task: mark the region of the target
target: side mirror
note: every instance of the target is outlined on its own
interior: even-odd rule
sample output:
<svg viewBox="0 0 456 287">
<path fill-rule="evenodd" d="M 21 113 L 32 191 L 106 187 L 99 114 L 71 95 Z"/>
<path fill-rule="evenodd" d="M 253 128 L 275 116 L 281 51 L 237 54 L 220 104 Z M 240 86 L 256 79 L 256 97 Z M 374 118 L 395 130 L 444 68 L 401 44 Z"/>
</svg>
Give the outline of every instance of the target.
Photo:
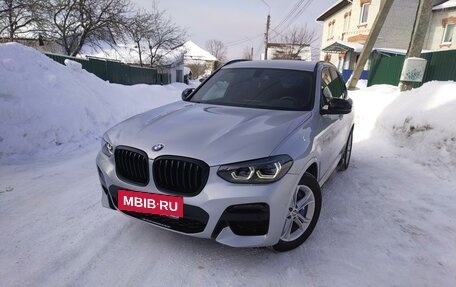
<svg viewBox="0 0 456 287">
<path fill-rule="evenodd" d="M 321 111 L 321 114 L 347 114 L 351 112 L 352 108 L 352 104 L 350 100 L 338 98 L 333 98 L 329 101 L 328 105 L 323 107 Z"/>
<path fill-rule="evenodd" d="M 183 91 L 181 97 L 183 101 L 187 101 L 190 97 L 192 93 L 195 90 L 192 88 L 188 88 L 184 90 Z"/>
</svg>

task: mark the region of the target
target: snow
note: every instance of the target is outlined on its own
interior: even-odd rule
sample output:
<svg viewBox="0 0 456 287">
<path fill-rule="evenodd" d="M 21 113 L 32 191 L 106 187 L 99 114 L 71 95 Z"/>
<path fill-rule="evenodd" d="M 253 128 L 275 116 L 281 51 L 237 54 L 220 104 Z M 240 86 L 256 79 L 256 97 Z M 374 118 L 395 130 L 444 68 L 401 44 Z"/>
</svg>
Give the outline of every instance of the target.
<svg viewBox="0 0 456 287">
<path fill-rule="evenodd" d="M 97 46 L 84 45 L 81 55 L 91 57 L 106 58 L 120 61 L 126 63 L 139 63 L 139 54 L 135 44 L 112 44 L 100 42 Z M 217 58 L 207 51 L 197 45 L 193 41 L 188 41 L 183 44 L 170 51 L 159 50 L 157 54 L 163 54 L 162 64 L 167 65 L 177 65 L 181 63 L 184 54 L 185 62 L 194 63 L 201 63 L 201 61 L 217 61 Z M 143 56 L 143 62 L 148 62 L 149 60 L 145 51 L 148 49 L 147 46 L 141 46 L 143 51 L 142 58 Z"/>
<path fill-rule="evenodd" d="M 441 178 L 448 178 L 456 173 L 456 118 L 454 114 L 456 107 L 456 82 L 427 82 L 419 89 L 403 93 L 399 93 L 396 87 L 386 86 L 375 86 L 369 89 L 369 96 L 361 96 L 355 95 L 355 105 L 360 105 L 363 109 L 357 109 L 358 122 L 362 124 L 358 127 L 364 134 L 357 136 L 359 140 L 385 138 L 391 143 L 403 150 L 401 154 L 411 158 L 417 163 L 427 167 L 434 172 Z"/>
<path fill-rule="evenodd" d="M 433 6 L 433 10 L 440 10 L 452 8 L 456 7 L 456 0 L 449 0 L 441 4 L 434 7 Z"/>
<path fill-rule="evenodd" d="M 186 41 L 188 42 L 184 43 L 183 47 L 185 51 L 185 59 L 191 60 L 204 61 L 217 61 L 217 58 L 207 51 L 203 49 L 191 41 Z"/>
<path fill-rule="evenodd" d="M 65 66 L 55 63 L 33 50 L 19 45 L 0 45 L 0 147 L 3 154 L 0 170 L 0 275 L 2 286 L 239 286 L 456 286 L 456 228 L 455 129 L 456 82 L 432 82 L 410 92 L 400 93 L 396 87 L 380 85 L 349 92 L 356 105 L 355 139 L 351 166 L 346 172 L 336 172 L 323 187 L 323 207 L 315 231 L 300 248 L 286 253 L 278 253 L 262 248 L 236 249 L 220 245 L 213 241 L 189 237 L 162 230 L 101 207 L 100 200 L 100 187 L 94 161 L 99 148 L 99 136 L 107 127 L 133 114 L 177 99 L 185 85 L 165 86 L 123 86 L 106 83 L 71 64 Z"/>
<path fill-rule="evenodd" d="M 45 152 L 50 148 L 58 146 L 61 152 L 82 148 L 87 143 L 99 138 L 107 128 L 126 118 L 155 107 L 180 99 L 180 93 L 187 85 L 176 83 L 166 86 L 135 85 L 131 87 L 108 83 L 80 68 L 79 64 L 72 61 L 66 61 L 66 66 L 60 64 L 33 49 L 17 44 L 0 44 L 0 162 L 9 162 L 31 158 L 38 159 L 47 157 L 56 151 Z"/>
<path fill-rule="evenodd" d="M 100 58 L 105 58 L 113 60 L 117 60 L 126 63 L 139 63 L 139 53 L 138 49 L 135 44 L 111 44 L 104 42 L 99 41 L 96 46 L 94 45 L 85 45 L 82 50 L 80 54 L 83 56 L 93 57 Z M 143 62 L 147 62 L 146 53 L 142 52 Z M 141 47 L 144 49 L 146 47 Z"/>
<path fill-rule="evenodd" d="M 351 43 L 339 40 L 337 41 L 334 42 L 337 43 L 352 49 L 356 53 L 360 53 L 365 45 L 358 43 Z"/>
</svg>

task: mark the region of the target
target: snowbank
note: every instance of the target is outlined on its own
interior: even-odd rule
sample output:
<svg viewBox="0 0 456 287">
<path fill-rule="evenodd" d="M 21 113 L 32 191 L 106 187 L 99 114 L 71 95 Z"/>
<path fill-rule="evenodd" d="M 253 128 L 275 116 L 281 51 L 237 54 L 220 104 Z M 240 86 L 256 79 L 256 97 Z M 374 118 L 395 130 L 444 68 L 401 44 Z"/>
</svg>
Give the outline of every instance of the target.
<svg viewBox="0 0 456 287">
<path fill-rule="evenodd" d="M 77 64 L 71 61 L 67 61 L 67 66 L 62 65 L 33 49 L 14 43 L 0 44 L 0 161 L 4 162 L 23 159 L 33 156 L 46 157 L 48 153 L 42 152 L 52 147 L 77 149 L 98 139 L 106 129 L 124 119 L 152 108 L 178 100 L 181 92 L 187 86 L 179 83 L 163 86 L 138 85 L 132 86 L 123 86 L 106 82 L 80 68 Z"/>
<path fill-rule="evenodd" d="M 354 98 L 356 107 L 357 131 L 357 140 L 361 141 L 371 137 L 381 137 L 404 149 L 404 156 L 411 158 L 420 163 L 432 167 L 440 166 L 439 171 L 444 178 L 456 170 L 456 82 L 430 82 L 425 84 L 420 88 L 406 92 L 400 93 L 396 87 L 384 85 L 380 85 L 352 92 L 350 96 Z"/>
</svg>

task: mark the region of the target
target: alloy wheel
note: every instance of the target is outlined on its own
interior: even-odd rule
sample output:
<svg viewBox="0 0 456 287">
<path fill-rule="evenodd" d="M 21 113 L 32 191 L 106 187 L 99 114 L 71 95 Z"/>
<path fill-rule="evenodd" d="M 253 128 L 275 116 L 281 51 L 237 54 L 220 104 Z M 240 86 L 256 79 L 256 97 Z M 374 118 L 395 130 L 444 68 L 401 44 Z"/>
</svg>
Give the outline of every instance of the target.
<svg viewBox="0 0 456 287">
<path fill-rule="evenodd" d="M 291 199 L 288 211 L 289 211 L 286 218 L 281 237 L 280 240 L 287 242 L 293 241 L 297 239 L 302 236 L 309 226 L 311 222 L 315 212 L 315 198 L 313 193 L 311 189 L 304 185 L 298 185 Z"/>
</svg>

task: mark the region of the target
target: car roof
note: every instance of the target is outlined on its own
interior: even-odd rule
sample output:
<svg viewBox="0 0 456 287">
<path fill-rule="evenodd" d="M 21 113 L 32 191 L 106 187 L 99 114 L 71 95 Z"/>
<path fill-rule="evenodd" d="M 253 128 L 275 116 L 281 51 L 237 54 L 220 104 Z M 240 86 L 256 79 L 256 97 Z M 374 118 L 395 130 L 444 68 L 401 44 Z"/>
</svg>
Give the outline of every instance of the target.
<svg viewBox="0 0 456 287">
<path fill-rule="evenodd" d="M 240 61 L 225 65 L 222 69 L 241 68 L 262 68 L 285 69 L 298 70 L 305 71 L 309 71 L 313 72 L 316 66 L 320 62 L 310 61 L 288 60 L 258 60 L 252 61 L 246 60 L 248 61 Z"/>
</svg>

